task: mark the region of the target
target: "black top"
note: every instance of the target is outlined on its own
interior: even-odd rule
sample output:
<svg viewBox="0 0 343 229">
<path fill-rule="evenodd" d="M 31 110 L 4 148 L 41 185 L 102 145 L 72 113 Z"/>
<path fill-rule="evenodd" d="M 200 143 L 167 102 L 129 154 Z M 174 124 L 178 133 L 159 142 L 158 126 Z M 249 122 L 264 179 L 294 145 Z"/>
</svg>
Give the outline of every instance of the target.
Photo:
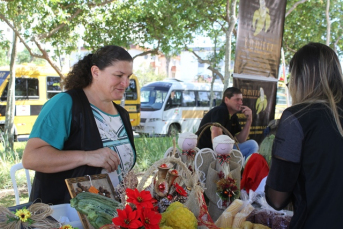
<svg viewBox="0 0 343 229">
<path fill-rule="evenodd" d="M 224 127 L 234 136 L 241 131 L 241 127 L 239 123 L 239 120 L 236 114 L 232 115 L 230 119 L 230 117 L 229 112 L 225 103 L 222 102 L 219 106 L 215 107 L 205 114 L 199 126 L 199 129 L 197 133 L 196 133 L 199 137 L 200 131 L 202 126 L 208 123 L 215 122 L 219 123 Z M 207 128 L 203 133 L 198 141 L 197 145 L 198 149 L 209 148 L 213 149 L 210 128 Z"/>
<path fill-rule="evenodd" d="M 343 190 L 343 182 L 341 182 L 343 171 L 343 139 L 339 133 L 330 110 L 321 104 L 314 104 L 307 107 L 304 105 L 298 105 L 288 108 L 283 112 L 273 145 L 271 169 L 268 176 L 266 188 L 266 197 L 269 204 L 273 206 L 276 202 L 281 209 L 292 199 L 294 207 L 294 215 L 290 224 L 290 228 L 312 229 L 315 228 L 342 228 L 343 222 L 342 212 L 343 200 L 342 196 Z M 276 193 L 272 190 L 279 191 Z M 338 105 L 342 108 L 342 104 Z"/>
<path fill-rule="evenodd" d="M 66 92 L 72 97 L 73 104 L 72 109 L 72 118 L 69 138 L 65 141 L 63 150 L 83 150 L 87 151 L 94 150 L 104 147 L 95 121 L 91 107 L 87 98 L 82 89 L 74 89 Z M 48 173 L 36 172 L 29 201 L 34 201 L 38 199 L 47 204 L 55 204 L 69 203 L 71 198 L 64 179 L 78 177 L 89 175 L 101 174 L 102 168 L 84 165 L 71 170 L 55 173 Z M 128 112 L 123 108 L 114 103 L 115 106 L 122 120 L 130 141 L 130 142 L 136 154 L 133 133 Z"/>
</svg>

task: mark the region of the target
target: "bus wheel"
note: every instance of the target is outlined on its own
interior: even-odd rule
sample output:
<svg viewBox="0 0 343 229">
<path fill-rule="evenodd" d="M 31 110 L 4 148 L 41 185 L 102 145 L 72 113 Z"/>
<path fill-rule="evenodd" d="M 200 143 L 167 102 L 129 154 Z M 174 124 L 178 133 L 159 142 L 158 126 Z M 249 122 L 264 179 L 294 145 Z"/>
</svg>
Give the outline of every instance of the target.
<svg viewBox="0 0 343 229">
<path fill-rule="evenodd" d="M 169 126 L 168 134 L 167 135 L 171 137 L 175 136 L 180 132 L 178 128 L 175 124 L 173 124 Z"/>
</svg>

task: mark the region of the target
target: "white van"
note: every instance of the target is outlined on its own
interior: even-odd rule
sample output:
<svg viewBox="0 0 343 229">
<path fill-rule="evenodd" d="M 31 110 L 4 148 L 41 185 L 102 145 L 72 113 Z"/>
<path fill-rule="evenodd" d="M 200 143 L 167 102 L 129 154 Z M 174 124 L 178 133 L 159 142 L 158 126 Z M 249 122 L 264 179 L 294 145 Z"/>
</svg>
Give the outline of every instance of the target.
<svg viewBox="0 0 343 229">
<path fill-rule="evenodd" d="M 135 132 L 141 135 L 167 135 L 172 136 L 182 132 L 196 132 L 205 113 L 209 112 L 210 106 L 210 83 L 189 83 L 174 79 L 166 79 L 166 80 L 150 83 L 141 88 L 141 121 Z M 213 107 L 218 105 L 222 102 L 223 84 L 214 84 L 213 89 Z"/>
</svg>

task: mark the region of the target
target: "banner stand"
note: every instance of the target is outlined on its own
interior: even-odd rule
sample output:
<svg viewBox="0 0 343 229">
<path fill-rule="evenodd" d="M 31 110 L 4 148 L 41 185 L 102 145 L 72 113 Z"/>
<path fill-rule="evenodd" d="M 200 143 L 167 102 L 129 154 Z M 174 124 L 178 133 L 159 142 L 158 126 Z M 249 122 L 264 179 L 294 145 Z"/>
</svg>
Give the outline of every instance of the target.
<svg viewBox="0 0 343 229">
<path fill-rule="evenodd" d="M 272 77 L 265 77 L 263 76 L 259 77 L 240 74 L 233 74 L 233 85 L 241 90 L 243 97 L 243 105 L 249 107 L 252 111 L 253 119 L 250 131 L 249 138 L 253 139 L 260 144 L 264 138 L 263 132 L 266 127 L 270 121 L 274 119 L 275 111 L 276 100 L 277 84 L 278 80 Z M 238 113 L 238 117 L 240 121 L 240 125 L 244 126 L 246 121 L 244 114 Z"/>
</svg>

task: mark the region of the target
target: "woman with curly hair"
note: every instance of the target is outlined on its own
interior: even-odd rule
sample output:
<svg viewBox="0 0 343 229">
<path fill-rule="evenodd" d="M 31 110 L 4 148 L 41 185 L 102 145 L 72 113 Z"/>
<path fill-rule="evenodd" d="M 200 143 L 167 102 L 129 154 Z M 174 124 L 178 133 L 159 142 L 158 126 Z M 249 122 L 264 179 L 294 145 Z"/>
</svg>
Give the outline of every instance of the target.
<svg viewBox="0 0 343 229">
<path fill-rule="evenodd" d="M 341 215 L 343 184 L 340 180 L 343 173 L 343 131 L 342 126 L 343 116 L 343 77 L 340 62 L 335 52 L 328 46 L 318 43 L 310 43 L 297 50 L 290 63 L 290 79 L 289 88 L 292 99 L 293 105 L 285 110 L 282 115 L 273 145 L 271 166 L 266 185 L 265 191 L 267 202 L 277 210 L 283 209 L 289 202 L 293 201 L 294 213 L 289 228 L 311 229 L 316 228 L 342 228 L 343 220 Z"/>
<path fill-rule="evenodd" d="M 94 53 L 86 56 L 75 64 L 64 81 L 65 92 L 56 95 L 44 105 L 35 123 L 24 151 L 22 162 L 24 167 L 36 171 L 31 194 L 30 201 L 41 199 L 43 203 L 57 204 L 69 203 L 70 196 L 64 179 L 103 173 L 108 173 L 114 186 L 120 183 L 124 177 L 134 166 L 136 159 L 136 155 L 132 129 L 127 111 L 113 102 L 122 98 L 126 89 L 129 85 L 129 79 L 132 74 L 133 60 L 129 53 L 121 47 L 110 45 L 101 48 Z"/>
</svg>

